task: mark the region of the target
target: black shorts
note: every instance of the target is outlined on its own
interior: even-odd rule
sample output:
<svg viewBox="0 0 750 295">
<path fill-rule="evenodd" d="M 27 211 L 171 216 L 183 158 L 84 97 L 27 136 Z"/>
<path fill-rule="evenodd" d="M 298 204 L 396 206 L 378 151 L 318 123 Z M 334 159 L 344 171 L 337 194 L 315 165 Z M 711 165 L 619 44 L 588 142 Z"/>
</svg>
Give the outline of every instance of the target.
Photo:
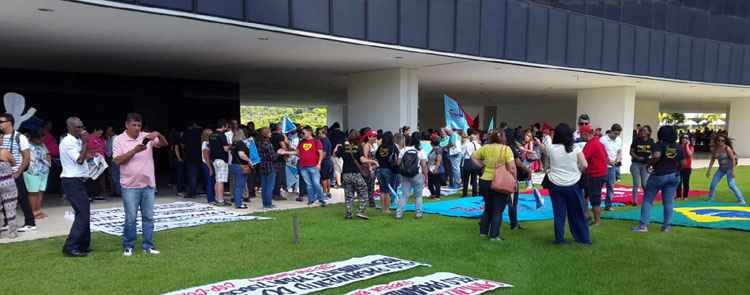
<svg viewBox="0 0 750 295">
<path fill-rule="evenodd" d="M 592 207 L 600 207 L 602 200 L 602 187 L 606 184 L 607 180 L 607 176 L 603 176 L 599 177 L 587 177 L 588 181 L 588 186 L 586 192 L 589 197 L 589 201 Z"/>
<path fill-rule="evenodd" d="M 321 162 L 321 168 L 320 172 L 321 176 L 321 180 L 328 180 L 333 179 L 334 175 L 334 170 L 333 163 L 331 159 L 326 159 Z"/>
</svg>

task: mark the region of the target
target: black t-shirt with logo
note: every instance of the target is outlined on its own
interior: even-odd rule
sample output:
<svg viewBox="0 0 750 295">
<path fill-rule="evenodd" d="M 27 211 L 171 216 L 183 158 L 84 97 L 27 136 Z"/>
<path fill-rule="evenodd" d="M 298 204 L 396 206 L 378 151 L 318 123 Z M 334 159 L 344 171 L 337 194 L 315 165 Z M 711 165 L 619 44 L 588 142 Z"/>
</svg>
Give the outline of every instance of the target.
<svg viewBox="0 0 750 295">
<path fill-rule="evenodd" d="M 638 163 L 648 163 L 652 153 L 652 147 L 654 143 L 653 139 L 649 138 L 646 141 L 640 138 L 636 138 L 633 142 L 630 148 L 631 152 L 633 152 L 644 160 L 640 160 L 633 158 L 631 162 Z"/>
<path fill-rule="evenodd" d="M 342 173 L 361 173 L 357 165 L 362 165 L 360 159 L 363 155 L 360 147 L 356 145 L 344 145 L 337 150 L 337 155 L 335 156 L 342 158 L 343 162 L 342 169 Z"/>
<path fill-rule="evenodd" d="M 657 162 L 653 166 L 653 175 L 657 176 L 661 176 L 675 173 L 679 170 L 681 161 L 683 160 L 684 156 L 681 146 L 675 143 L 668 143 L 658 142 L 652 146 L 652 151 L 661 153 L 661 155 Z"/>
<path fill-rule="evenodd" d="M 229 158 L 229 153 L 223 149 L 224 147 L 229 145 L 227 138 L 224 132 L 217 131 L 210 135 L 209 139 L 210 157 L 211 161 L 219 159 L 225 161 L 223 162 L 228 162 Z"/>
<path fill-rule="evenodd" d="M 393 155 L 398 156 L 399 152 L 397 147 L 394 143 L 390 145 L 381 145 L 376 152 L 375 157 L 377 161 L 380 168 L 386 168 L 394 172 L 398 172 L 398 167 L 395 167 L 390 161 Z"/>
</svg>

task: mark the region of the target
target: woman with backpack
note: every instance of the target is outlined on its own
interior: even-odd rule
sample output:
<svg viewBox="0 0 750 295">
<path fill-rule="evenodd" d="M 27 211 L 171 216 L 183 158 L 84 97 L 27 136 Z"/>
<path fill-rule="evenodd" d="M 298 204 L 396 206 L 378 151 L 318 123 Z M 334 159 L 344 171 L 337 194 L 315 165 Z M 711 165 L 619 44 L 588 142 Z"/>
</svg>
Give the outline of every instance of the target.
<svg viewBox="0 0 750 295">
<path fill-rule="evenodd" d="M 423 189 L 427 182 L 428 177 L 427 156 L 421 148 L 421 134 L 415 131 L 410 137 L 408 145 L 404 148 L 400 150 L 398 163 L 399 167 L 400 180 L 402 189 L 401 194 L 398 199 L 398 205 L 396 215 L 396 219 L 402 219 L 404 214 L 404 208 L 410 195 L 413 194 L 416 199 L 416 213 L 415 218 L 422 219 L 422 211 Z"/>
<path fill-rule="evenodd" d="M 566 218 L 570 224 L 570 230 L 576 242 L 584 244 L 591 244 L 588 227 L 584 213 L 584 203 L 579 184 L 582 174 L 587 168 L 588 164 L 581 150 L 575 147 L 573 130 L 569 125 L 562 123 L 555 128 L 551 145 L 545 147 L 549 167 L 547 175 L 551 199 L 553 207 L 555 244 L 567 243 L 564 238 Z"/>
<path fill-rule="evenodd" d="M 723 134 L 718 134 L 714 139 L 713 148 L 709 165 L 706 172 L 706 177 L 709 177 L 711 172 L 712 167 L 715 161 L 718 161 L 719 167 L 714 176 L 711 182 L 708 198 L 709 201 L 713 201 L 715 196 L 716 188 L 719 182 L 725 175 L 727 178 L 727 183 L 730 189 L 734 192 L 735 196 L 740 204 L 746 204 L 741 191 L 737 186 L 735 180 L 735 168 L 737 165 L 737 160 L 735 151 L 733 149 L 732 143 L 730 138 Z"/>
<path fill-rule="evenodd" d="M 378 163 L 377 178 L 380 185 L 380 197 L 383 213 L 387 214 L 391 213 L 390 209 L 392 198 L 391 193 L 391 189 L 395 191 L 399 187 L 398 174 L 398 169 L 397 162 L 399 153 L 399 149 L 394 142 L 394 135 L 389 131 L 383 134 L 381 142 L 376 152 L 375 157 Z"/>
<path fill-rule="evenodd" d="M 500 227 L 502 223 L 502 215 L 505 208 L 512 197 L 512 193 L 502 193 L 492 189 L 492 183 L 495 176 L 496 168 L 504 166 L 513 178 L 512 182 L 516 183 L 516 165 L 512 150 L 506 143 L 505 133 L 502 131 L 496 131 L 491 134 L 487 143 L 474 153 L 472 157 L 476 165 L 483 168 L 483 172 L 480 178 L 479 183 L 480 194 L 484 200 L 485 208 L 480 221 L 480 236 L 485 237 L 489 237 L 491 241 L 500 241 Z"/>
</svg>

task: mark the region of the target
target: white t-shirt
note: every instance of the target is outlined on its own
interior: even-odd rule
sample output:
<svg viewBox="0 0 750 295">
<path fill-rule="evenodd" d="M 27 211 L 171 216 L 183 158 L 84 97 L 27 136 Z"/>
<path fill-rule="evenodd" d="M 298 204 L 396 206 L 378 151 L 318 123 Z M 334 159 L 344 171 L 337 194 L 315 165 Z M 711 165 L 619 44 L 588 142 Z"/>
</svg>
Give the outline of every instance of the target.
<svg viewBox="0 0 750 295">
<path fill-rule="evenodd" d="M 208 163 L 207 159 L 203 157 L 203 153 L 202 152 L 206 150 L 210 151 L 209 144 L 208 146 L 208 141 L 203 141 L 201 144 L 201 157 L 204 164 L 208 164 Z"/>
<path fill-rule="evenodd" d="M 600 142 L 604 145 L 608 155 L 608 160 L 612 161 L 616 160 L 618 152 L 622 149 L 622 141 L 621 137 L 618 137 L 614 140 L 611 139 L 609 135 L 604 135 L 606 136 L 601 137 Z"/>
<path fill-rule="evenodd" d="M 475 152 L 481 148 L 481 144 L 477 143 L 473 141 L 470 141 L 464 144 L 464 159 L 470 159 L 474 152 Z"/>
<path fill-rule="evenodd" d="M 82 149 L 83 144 L 81 140 L 70 135 L 63 138 L 59 146 L 62 169 L 61 178 L 88 178 L 88 168 L 86 164 L 78 164 L 76 160 L 77 160 Z"/>
<path fill-rule="evenodd" d="M 573 152 L 569 153 L 566 152 L 564 145 L 558 144 L 553 144 L 547 148 L 550 159 L 550 170 L 547 175 L 550 181 L 557 186 L 570 186 L 575 184 L 580 180 L 581 172 L 578 166 L 578 162 L 577 155 L 581 153 L 581 150 L 574 146 Z"/>
<path fill-rule="evenodd" d="M 412 150 L 416 150 L 413 146 L 409 146 L 404 148 L 399 151 L 399 158 L 402 159 L 406 152 Z M 418 150 L 418 157 L 420 160 L 420 162 L 423 161 L 427 161 L 427 156 L 424 152 L 423 150 Z M 423 174 L 422 167 L 421 163 L 420 163 L 419 170 L 419 174 L 421 175 Z"/>
<path fill-rule="evenodd" d="M 22 152 L 30 149 L 30 144 L 26 136 L 16 131 L 14 135 L 18 137 L 18 142 L 15 142 L 15 138 L 12 138 L 13 134 L 9 134 L 3 135 L 3 139 L 2 148 L 7 150 L 11 153 L 14 158 L 16 166 L 12 167 L 13 172 L 17 172 L 19 168 L 22 163 Z"/>
</svg>

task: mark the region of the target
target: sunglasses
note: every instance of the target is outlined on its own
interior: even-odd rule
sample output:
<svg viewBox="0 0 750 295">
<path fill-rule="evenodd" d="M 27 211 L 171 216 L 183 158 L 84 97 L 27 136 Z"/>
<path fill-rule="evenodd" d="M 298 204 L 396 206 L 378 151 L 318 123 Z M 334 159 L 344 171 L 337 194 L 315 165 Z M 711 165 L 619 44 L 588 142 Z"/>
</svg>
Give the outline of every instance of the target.
<svg viewBox="0 0 750 295">
<path fill-rule="evenodd" d="M 591 123 L 587 122 L 579 122 L 578 125 L 588 125 Z"/>
</svg>

